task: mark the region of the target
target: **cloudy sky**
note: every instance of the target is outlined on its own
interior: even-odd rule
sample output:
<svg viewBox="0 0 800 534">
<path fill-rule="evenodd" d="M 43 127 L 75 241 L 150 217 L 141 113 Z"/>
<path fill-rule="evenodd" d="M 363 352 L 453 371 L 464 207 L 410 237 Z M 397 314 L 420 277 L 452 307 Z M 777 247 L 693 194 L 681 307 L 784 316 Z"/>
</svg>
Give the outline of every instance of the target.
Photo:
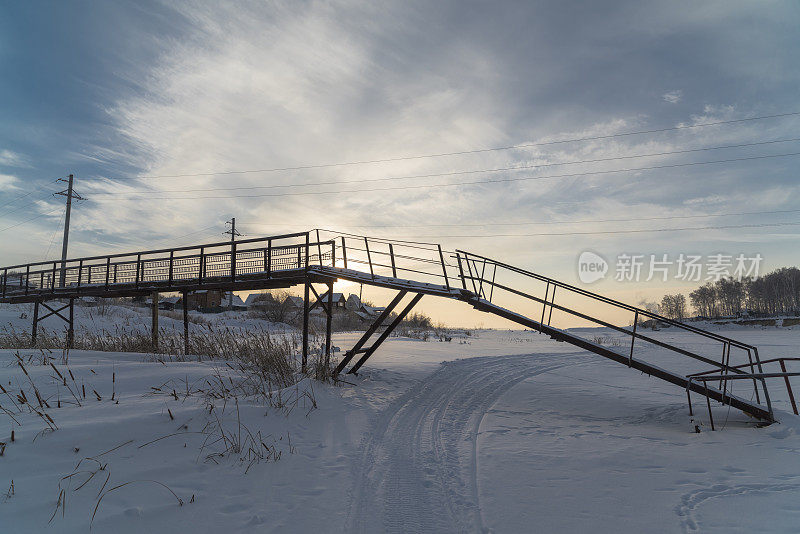
<svg viewBox="0 0 800 534">
<path fill-rule="evenodd" d="M 495 257 L 570 282 L 577 281 L 577 255 L 589 249 L 614 263 L 620 254 L 762 254 L 764 270 L 800 262 L 800 181 L 797 176 L 800 129 L 800 95 L 800 4 L 793 1 L 592 2 L 536 1 L 520 2 L 186 2 L 4 2 L 0 8 L 0 264 L 58 257 L 63 204 L 55 179 L 74 173 L 78 192 L 88 199 L 74 208 L 69 252 L 78 255 L 217 240 L 232 215 L 249 236 L 322 227 L 363 234 L 433 241 Z M 632 303 L 665 291 L 660 283 L 620 283 L 609 278 L 592 287 Z M 299 167 L 470 151 L 519 145 L 526 147 L 376 163 L 236 174 L 229 171 Z M 782 117 L 691 128 L 685 126 L 775 115 Z M 671 279 L 670 290 L 697 285 Z M 615 134 L 664 129 L 655 133 L 619 136 Z"/>
</svg>

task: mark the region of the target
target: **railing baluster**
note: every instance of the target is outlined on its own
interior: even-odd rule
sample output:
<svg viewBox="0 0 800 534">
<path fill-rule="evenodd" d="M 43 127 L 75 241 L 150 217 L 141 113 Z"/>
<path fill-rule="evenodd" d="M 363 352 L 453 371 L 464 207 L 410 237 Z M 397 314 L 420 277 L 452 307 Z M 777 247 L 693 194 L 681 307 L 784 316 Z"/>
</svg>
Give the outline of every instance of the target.
<svg viewBox="0 0 800 534">
<path fill-rule="evenodd" d="M 781 369 L 784 374 L 784 379 L 787 390 L 792 407 L 793 411 L 795 415 L 799 415 L 798 410 L 789 379 L 789 377 L 785 375 L 787 372 L 784 359 L 782 357 L 779 361 Z"/>
<path fill-rule="evenodd" d="M 271 262 L 272 250 L 272 241 L 270 238 L 268 241 L 266 261 L 266 267 L 265 269 L 267 273 L 267 278 L 271 277 L 271 266 L 272 260 Z"/>
<path fill-rule="evenodd" d="M 485 279 L 485 273 L 487 260 L 485 258 L 483 261 L 482 269 L 480 277 L 479 286 L 479 290 L 482 297 L 485 298 L 485 292 L 483 288 L 483 284 Z M 476 275 L 477 273 L 477 264 L 476 266 Z"/>
<path fill-rule="evenodd" d="M 636 337 L 636 333 L 638 321 L 638 309 L 635 313 L 634 320 L 632 336 L 631 343 L 629 359 L 629 367 L 632 366 L 633 357 L 634 349 L 634 344 Z"/>
<path fill-rule="evenodd" d="M 111 256 L 107 257 L 105 277 L 105 287 L 107 291 L 109 287 L 110 277 L 110 264 L 111 258 L 109 257 Z"/>
<path fill-rule="evenodd" d="M 141 254 L 137 254 L 136 268 L 135 281 L 135 287 L 138 288 L 139 286 L 140 276 L 140 272 Z"/>
<path fill-rule="evenodd" d="M 3 282 L 3 287 L 2 292 L 4 298 L 6 296 L 7 286 L 8 272 L 8 268 L 4 269 Z"/>
<path fill-rule="evenodd" d="M 465 254 L 465 260 L 467 267 L 469 275 L 469 278 L 471 282 L 473 289 L 473 293 L 478 294 L 474 276 L 473 277 L 471 261 L 468 256 L 469 255 Z"/>
<path fill-rule="evenodd" d="M 230 273 L 231 283 L 235 282 L 236 274 L 236 242 L 232 240 L 231 247 L 231 260 Z"/>
<path fill-rule="evenodd" d="M 447 272 L 446 266 L 442 250 L 441 245 L 437 245 L 444 276 L 445 284 L 446 287 L 449 292 L 450 288 Z"/>
<path fill-rule="evenodd" d="M 56 262 L 53 262 L 53 267 L 51 277 L 51 291 L 54 292 L 56 286 L 55 283 L 56 272 L 57 264 Z"/>
<path fill-rule="evenodd" d="M 80 287 L 82 278 L 83 264 L 83 260 L 79 260 L 78 278 L 77 283 L 77 287 Z"/>
<path fill-rule="evenodd" d="M 344 264 L 344 268 L 347 269 L 347 259 L 346 250 L 345 237 L 343 236 L 341 237 L 342 241 L 342 246 L 343 254 L 342 252 Z"/>
<path fill-rule="evenodd" d="M 747 353 L 750 366 L 750 373 L 753 374 L 755 373 L 754 363 L 753 361 L 752 354 L 749 348 L 745 349 Z M 756 398 L 756 402 L 760 403 L 760 397 L 758 389 L 758 385 L 757 380 L 753 377 L 753 385 L 755 393 Z"/>
<path fill-rule="evenodd" d="M 29 289 L 30 283 L 29 279 L 30 275 L 30 265 L 26 265 L 25 284 L 25 291 L 24 291 L 26 295 L 29 293 Z"/>
<path fill-rule="evenodd" d="M 495 262 L 492 276 L 492 280 L 490 288 L 489 302 L 492 302 L 494 286 L 495 279 L 497 267 L 497 265 Z"/>
<path fill-rule="evenodd" d="M 461 258 L 460 253 L 456 252 L 456 257 L 458 265 L 459 273 L 461 280 L 463 289 L 465 290 L 467 289 L 466 284 L 466 277 L 465 279 Z"/>
<path fill-rule="evenodd" d="M 547 280 L 546 286 L 546 290 L 543 302 L 543 306 L 541 318 L 540 323 L 540 325 L 544 325 L 544 318 L 545 316 L 548 299 L 550 282 L 548 281 Z"/>
<path fill-rule="evenodd" d="M 318 249 L 319 263 L 320 266 L 322 266 L 322 253 L 320 239 L 319 229 L 316 229 L 316 237 Z"/>
<path fill-rule="evenodd" d="M 371 276 L 374 281 L 375 276 L 373 267 L 369 248 L 368 239 L 369 238 L 365 237 L 364 236 L 365 248 L 370 269 Z"/>
<path fill-rule="evenodd" d="M 722 375 L 724 371 L 726 371 L 725 367 L 726 355 L 726 347 L 727 345 L 724 341 L 722 347 L 721 368 L 721 373 Z M 721 379 L 720 378 L 718 389 L 722 389 L 723 384 L 723 380 Z"/>
<path fill-rule="evenodd" d="M 174 250 L 171 250 L 170 253 L 169 265 L 168 274 L 168 287 L 171 287 L 173 285 L 174 263 Z"/>
<path fill-rule="evenodd" d="M 202 285 L 203 280 L 204 276 L 204 264 L 205 262 L 204 247 L 200 247 L 200 251 L 198 271 L 198 285 Z"/>
<path fill-rule="evenodd" d="M 306 232 L 305 253 L 305 269 L 307 270 L 309 266 L 310 254 L 310 233 Z"/>
<path fill-rule="evenodd" d="M 394 255 L 393 246 L 390 242 L 389 245 L 389 250 L 391 263 L 392 271 L 392 276 L 397 279 L 397 274 Z"/>
</svg>

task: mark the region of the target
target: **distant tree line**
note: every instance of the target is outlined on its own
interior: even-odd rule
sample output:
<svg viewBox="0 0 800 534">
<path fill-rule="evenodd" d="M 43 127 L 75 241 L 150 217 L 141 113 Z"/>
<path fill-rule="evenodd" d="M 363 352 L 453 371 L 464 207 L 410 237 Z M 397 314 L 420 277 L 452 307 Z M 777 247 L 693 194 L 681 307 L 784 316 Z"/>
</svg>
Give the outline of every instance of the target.
<svg viewBox="0 0 800 534">
<path fill-rule="evenodd" d="M 674 295 L 665 295 L 662 299 L 660 310 L 661 314 L 669 318 L 681 321 L 686 317 L 686 299 L 684 295 L 680 294 L 676 294 Z"/>
<path fill-rule="evenodd" d="M 689 295 L 689 300 L 697 315 L 710 318 L 747 315 L 783 315 L 800 314 L 800 269 L 793 267 L 784 267 L 755 279 L 746 278 L 741 280 L 723 278 L 715 282 L 709 282 L 693 291 Z M 686 298 L 680 294 L 663 296 L 659 312 L 670 319 L 683 320 L 687 315 Z"/>
</svg>

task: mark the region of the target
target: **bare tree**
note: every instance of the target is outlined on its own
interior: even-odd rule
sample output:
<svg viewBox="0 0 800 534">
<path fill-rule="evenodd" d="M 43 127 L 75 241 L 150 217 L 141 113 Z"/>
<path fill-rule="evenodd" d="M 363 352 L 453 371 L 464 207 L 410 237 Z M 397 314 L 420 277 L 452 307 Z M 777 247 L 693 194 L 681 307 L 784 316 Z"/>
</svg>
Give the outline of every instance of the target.
<svg viewBox="0 0 800 534">
<path fill-rule="evenodd" d="M 676 294 L 674 295 L 665 295 L 662 299 L 660 308 L 661 310 L 661 314 L 668 318 L 680 321 L 684 320 L 686 316 L 686 299 L 684 295 L 680 294 Z"/>
<path fill-rule="evenodd" d="M 691 292 L 689 296 L 692 305 L 695 309 L 698 315 L 706 317 L 712 317 L 716 315 L 716 289 L 712 283 L 707 283 L 706 285 L 702 286 Z"/>
<path fill-rule="evenodd" d="M 277 322 L 286 323 L 294 319 L 296 314 L 289 297 L 292 296 L 287 290 L 274 290 L 260 295 L 254 299 L 251 311 L 252 315 L 265 319 L 271 322 Z"/>
</svg>

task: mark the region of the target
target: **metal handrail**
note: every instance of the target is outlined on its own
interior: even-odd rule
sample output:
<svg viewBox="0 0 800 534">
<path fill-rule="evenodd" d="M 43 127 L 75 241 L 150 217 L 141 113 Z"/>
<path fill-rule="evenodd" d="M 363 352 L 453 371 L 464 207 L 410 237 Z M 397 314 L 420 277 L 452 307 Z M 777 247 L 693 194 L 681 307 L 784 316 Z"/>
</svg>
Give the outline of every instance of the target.
<svg viewBox="0 0 800 534">
<path fill-rule="evenodd" d="M 65 262 L 87 261 L 99 259 L 133 256 L 140 254 L 144 255 L 164 253 L 172 251 L 177 251 L 216 247 L 230 247 L 231 241 L 218 242 L 153 250 L 141 251 L 84 257 L 68 258 Z M 246 239 L 235 241 L 237 246 L 241 244 L 271 240 L 288 239 L 307 235 L 310 232 L 297 232 L 295 233 L 264 237 Z M 0 269 L 7 270 L 39 265 L 51 265 L 53 260 L 44 261 L 0 267 Z M 61 260 L 55 260 L 56 263 L 61 263 Z"/>
<path fill-rule="evenodd" d="M 472 293 L 490 303 L 495 288 L 542 304 L 542 317 L 539 324 L 549 326 L 553 310 L 556 309 L 599 325 L 606 326 L 631 337 L 630 348 L 630 358 L 632 362 L 634 352 L 634 343 L 637 338 L 713 366 L 728 376 L 739 376 L 747 374 L 739 368 L 749 366 L 763 372 L 762 362 L 759 357 L 757 348 L 730 338 L 670 319 L 644 309 L 629 305 L 566 283 L 500 262 L 487 257 L 460 250 L 456 250 L 456 258 L 459 264 L 459 277 L 463 286 L 466 290 L 468 281 L 472 289 Z M 722 358 L 719 362 L 671 344 L 643 335 L 636 331 L 640 316 L 650 318 L 703 337 L 722 343 Z M 632 329 L 620 327 L 603 320 L 555 303 L 555 297 L 557 288 L 630 312 L 634 313 L 634 324 Z M 495 279 L 497 267 L 546 283 L 545 298 L 538 297 L 499 283 Z M 746 352 L 749 363 L 742 366 L 730 366 L 730 347 L 739 348 Z M 769 404 L 770 400 L 765 381 L 753 378 L 756 397 L 760 400 L 757 383 L 761 382 L 765 401 Z M 727 388 L 727 383 L 723 377 L 719 383 L 724 392 Z M 545 323 L 545 312 L 549 306 L 550 312 Z M 488 300 L 484 287 L 490 288 Z M 462 258 L 466 265 L 466 270 L 461 263 Z M 486 273 L 489 265 L 491 273 Z M 486 275 L 491 274 L 491 279 Z"/>
<path fill-rule="evenodd" d="M 298 256 L 293 268 L 308 268 L 310 257 L 315 262 L 335 263 L 335 242 L 331 240 L 320 242 L 310 242 L 308 231 L 274 236 L 245 239 L 235 242 L 220 242 L 189 246 L 76 258 L 71 258 L 63 262 L 59 260 L 32 263 L 0 268 L 0 278 L 2 282 L 2 297 L 12 296 L 52 294 L 71 287 L 93 287 L 132 283 L 138 287 L 140 283 L 166 281 L 170 286 L 174 281 L 197 280 L 201 285 L 208 276 L 226 276 L 235 281 L 237 275 L 245 275 L 258 272 L 262 260 L 258 255 L 263 254 L 263 270 L 268 273 L 275 269 L 273 264 L 277 261 L 280 270 L 290 255 L 280 251 L 297 251 Z M 282 243 L 279 242 L 305 236 L 304 242 Z M 242 245 L 262 243 L 266 246 L 242 248 Z M 186 251 L 198 251 L 190 254 L 175 254 Z"/>
<path fill-rule="evenodd" d="M 490 258 L 458 249 L 457 253 L 465 255 L 465 261 L 470 256 L 475 257 L 495 265 L 548 283 L 554 286 L 569 290 L 579 294 L 656 320 L 674 326 L 691 331 L 703 336 L 727 342 L 734 346 L 745 349 L 754 349 L 754 346 L 708 331 L 668 318 L 641 308 L 618 301 L 554 279 L 494 260 Z M 472 279 L 489 283 L 487 280 L 477 277 L 465 276 L 466 279 Z"/>
</svg>

